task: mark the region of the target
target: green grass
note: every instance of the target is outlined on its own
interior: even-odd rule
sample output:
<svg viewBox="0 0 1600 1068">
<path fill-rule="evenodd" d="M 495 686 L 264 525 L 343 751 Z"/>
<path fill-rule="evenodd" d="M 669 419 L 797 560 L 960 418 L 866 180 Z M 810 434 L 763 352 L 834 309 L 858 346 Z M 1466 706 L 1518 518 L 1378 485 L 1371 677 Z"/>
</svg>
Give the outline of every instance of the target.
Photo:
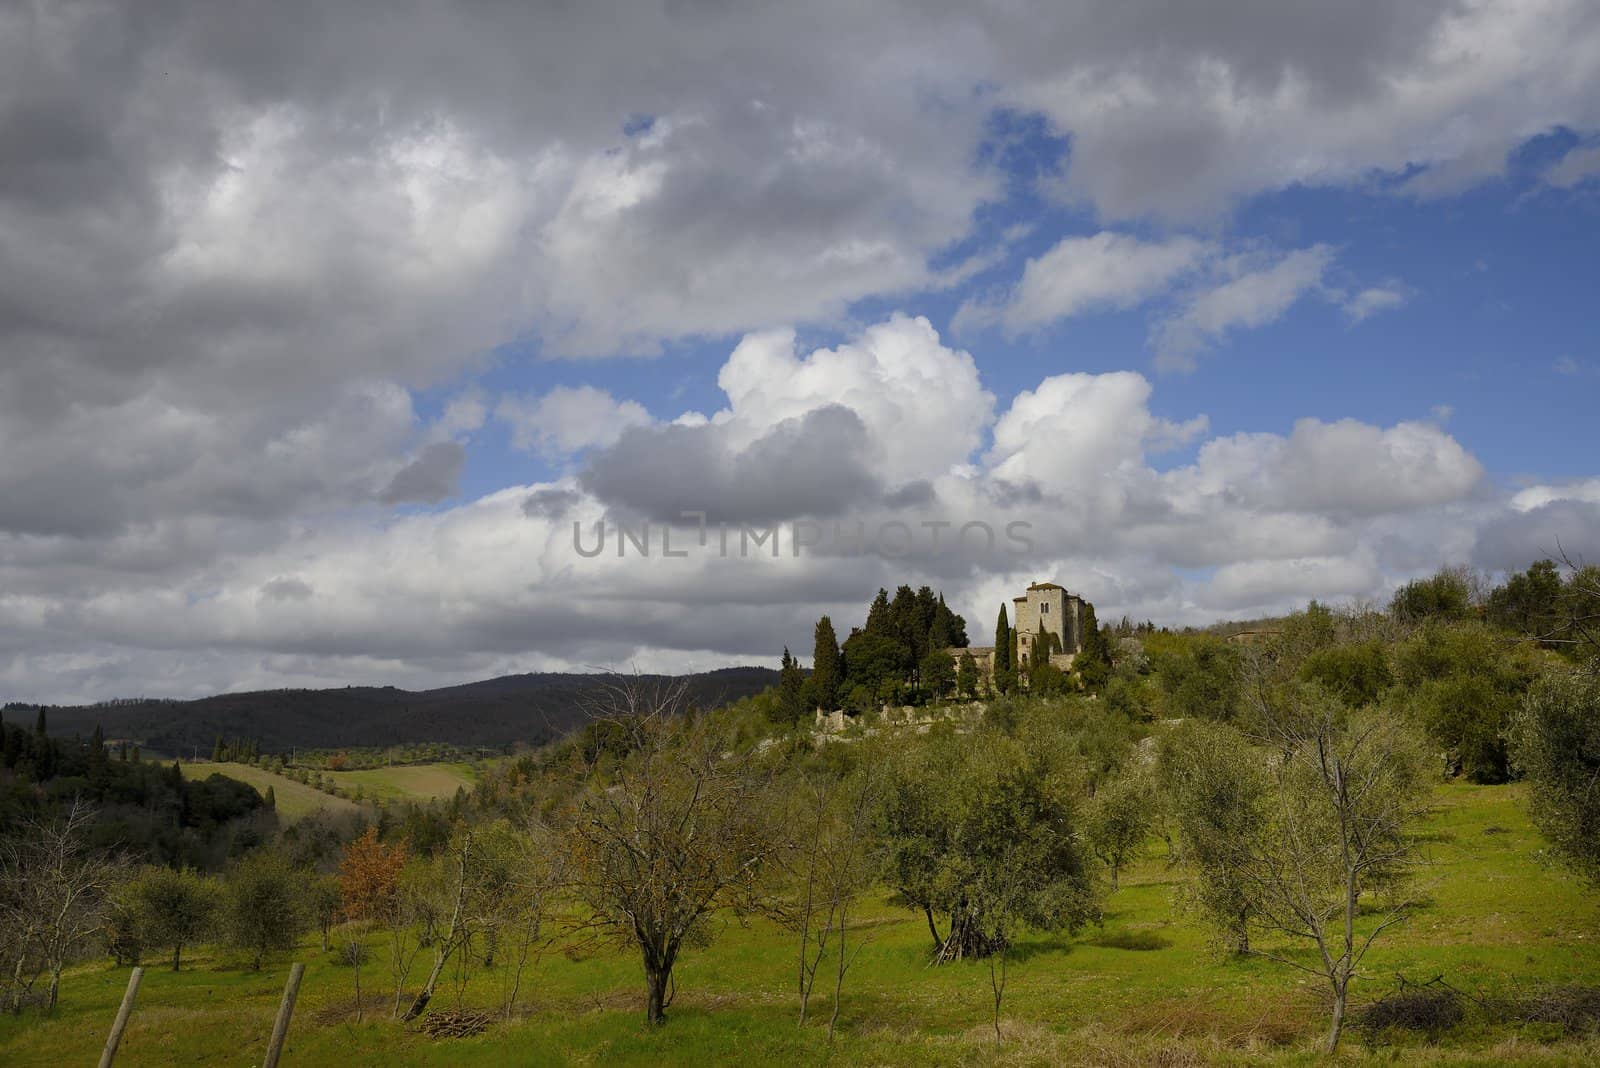
<svg viewBox="0 0 1600 1068">
<path fill-rule="evenodd" d="M 463 762 L 410 765 L 321 773 L 349 791 L 360 786 L 368 797 L 381 801 L 404 800 L 429 800 L 449 798 L 461 787 L 471 790 L 476 780 L 471 765 Z"/>
<path fill-rule="evenodd" d="M 247 764 L 231 762 L 191 762 L 180 765 L 186 779 L 203 779 L 216 772 L 253 786 L 263 795 L 269 786 L 273 788 L 277 811 L 284 822 L 294 822 L 319 809 L 326 809 L 334 813 L 358 812 L 360 806 L 349 800 L 336 797 L 284 776 Z"/>
<path fill-rule="evenodd" d="M 1323 1018 L 1318 989 L 1283 967 L 1262 960 L 1220 961 L 1209 953 L 1203 932 L 1172 915 L 1173 875 L 1153 856 L 1125 873 L 1121 889 L 1108 899 L 1105 924 L 1072 937 L 1034 936 L 1021 941 L 1011 960 L 999 1048 L 989 1027 L 989 972 L 981 962 L 929 968 L 923 921 L 872 896 L 851 935 L 869 940 L 847 979 L 837 1041 L 826 1044 L 827 995 L 818 992 L 809 1026 L 796 1028 L 792 937 L 767 922 L 723 924 L 712 947 L 687 951 L 678 968 L 678 995 L 665 1028 L 652 1033 L 642 1026 L 642 982 L 636 957 L 608 950 L 572 959 L 553 951 L 525 978 L 523 1015 L 475 1039 L 435 1041 L 392 1022 L 377 1004 L 362 1025 L 350 1021 L 351 972 L 308 943 L 295 955 L 309 964 L 284 1063 L 303 1065 L 790 1064 L 1319 1064 Z M 1430 905 L 1374 949 L 1354 993 L 1358 1006 L 1390 990 L 1396 971 L 1421 980 L 1440 974 L 1460 988 L 1504 993 L 1546 982 L 1600 983 L 1600 897 L 1536 860 L 1540 842 L 1527 820 L 1520 787 L 1442 787 L 1427 826 Z M 175 975 L 158 967 L 148 974 L 117 1065 L 259 1064 L 287 968 L 287 955 L 252 975 L 224 950 L 197 953 L 194 970 Z M 68 973 L 56 1016 L 0 1017 L 0 1064 L 12 1066 L 94 1063 L 128 973 L 98 962 Z M 1535 1027 L 1470 1025 L 1430 1046 L 1419 1041 L 1371 1049 L 1353 1032 L 1340 1053 L 1344 1062 L 1456 1064 L 1583 1064 L 1600 1062 L 1600 1039 L 1561 1038 Z M 374 933 L 363 983 L 375 995 L 388 973 L 382 940 Z M 492 1005 L 495 977 L 479 975 L 466 986 L 465 1004 Z M 447 980 L 434 1003 L 447 1008 L 457 1000 Z"/>
</svg>

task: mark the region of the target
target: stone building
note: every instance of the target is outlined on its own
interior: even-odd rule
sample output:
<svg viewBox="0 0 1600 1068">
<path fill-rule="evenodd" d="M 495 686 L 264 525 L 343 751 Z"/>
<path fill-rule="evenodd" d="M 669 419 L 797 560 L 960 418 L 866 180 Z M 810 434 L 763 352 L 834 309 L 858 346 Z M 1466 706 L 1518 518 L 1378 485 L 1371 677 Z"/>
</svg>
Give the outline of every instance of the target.
<svg viewBox="0 0 1600 1068">
<path fill-rule="evenodd" d="M 1077 653 L 1082 650 L 1084 606 L 1087 602 L 1054 582 L 1037 582 L 1029 585 L 1025 593 L 1013 599 L 1009 614 L 1018 665 L 1026 657 L 1030 662 L 1041 626 L 1060 640 L 1061 650 L 1051 652 L 1051 663 L 1064 670 L 1070 668 Z M 958 662 L 964 653 L 972 655 L 981 673 L 992 674 L 994 667 L 994 646 L 973 646 L 965 648 L 951 648 L 950 653 Z"/>
</svg>

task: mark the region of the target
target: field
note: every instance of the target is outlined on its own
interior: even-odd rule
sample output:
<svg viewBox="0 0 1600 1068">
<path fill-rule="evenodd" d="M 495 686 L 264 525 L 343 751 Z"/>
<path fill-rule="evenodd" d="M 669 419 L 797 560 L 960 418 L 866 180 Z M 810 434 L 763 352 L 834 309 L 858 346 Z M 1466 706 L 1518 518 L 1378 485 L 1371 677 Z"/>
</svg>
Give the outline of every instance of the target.
<svg viewBox="0 0 1600 1068">
<path fill-rule="evenodd" d="M 281 775 L 247 764 L 231 762 L 190 762 L 181 765 L 185 778 L 201 780 L 216 772 L 253 786 L 263 794 L 269 786 L 273 787 L 277 811 L 284 822 L 294 822 L 320 808 L 335 813 L 355 812 L 361 807 L 349 800 L 336 797 Z"/>
<path fill-rule="evenodd" d="M 451 797 L 459 787 L 471 788 L 475 780 L 470 765 L 463 763 L 441 763 L 319 773 L 349 791 L 360 787 L 367 798 L 376 801 L 431 800 Z M 182 765 L 185 778 L 196 779 L 218 773 L 250 784 L 263 794 L 269 785 L 273 787 L 279 815 L 287 822 L 294 822 L 320 808 L 336 813 L 353 812 L 362 807 L 354 801 L 334 796 L 289 778 L 252 765 L 232 762 L 190 762 Z"/>
<path fill-rule="evenodd" d="M 650 1034 L 642 1024 L 642 985 L 637 958 L 607 950 L 569 956 L 553 950 L 525 977 L 519 1018 L 476 1038 L 435 1041 L 389 1021 L 381 990 L 389 970 L 382 937 L 374 931 L 363 982 L 369 996 L 367 1021 L 352 1022 L 352 972 L 307 940 L 295 957 L 310 962 L 284 1062 L 306 1065 L 841 1063 L 845 1064 L 1085 1064 L 1325 1063 L 1316 1047 L 1324 1027 L 1319 990 L 1305 977 L 1265 960 L 1220 961 L 1209 953 L 1204 933 L 1172 914 L 1173 874 L 1153 855 L 1128 872 L 1107 903 L 1105 924 L 1072 937 L 1039 935 L 1025 939 L 1011 955 L 998 1048 L 990 1024 L 990 970 L 981 962 L 929 968 L 923 920 L 872 895 L 850 933 L 865 945 L 846 980 L 837 1040 L 825 1041 L 829 996 L 819 990 L 807 1028 L 796 1028 L 792 937 L 770 923 L 724 921 L 711 947 L 687 951 L 678 968 L 678 994 L 664 1029 Z M 1504 994 L 1548 983 L 1600 983 L 1600 897 L 1538 860 L 1539 839 L 1528 823 L 1519 787 L 1440 787 L 1427 829 L 1429 905 L 1369 956 L 1368 977 L 1353 990 L 1357 1008 L 1391 990 L 1397 973 L 1422 981 L 1440 974 L 1461 990 Z M 156 965 L 147 975 L 118 1065 L 258 1064 L 288 967 L 285 955 L 253 975 L 227 950 L 197 951 L 193 970 L 176 975 Z M 0 1017 L 0 1063 L 12 1066 L 93 1063 L 126 981 L 128 970 L 97 962 L 67 974 L 57 1017 Z M 1459 1064 L 1579 1064 L 1600 1061 L 1600 1040 L 1562 1037 L 1549 1024 L 1469 1024 L 1428 1045 L 1415 1038 L 1379 1048 L 1352 1030 L 1339 1057 L 1345 1062 Z M 497 977 L 477 974 L 464 989 L 463 1004 L 489 1006 L 497 1000 Z M 451 1007 L 458 997 L 446 973 L 434 1007 Z"/>
<path fill-rule="evenodd" d="M 321 773 L 349 791 L 361 787 L 367 796 L 376 800 L 428 800 L 449 798 L 462 786 L 470 791 L 476 780 L 469 763 L 434 763 Z"/>
</svg>

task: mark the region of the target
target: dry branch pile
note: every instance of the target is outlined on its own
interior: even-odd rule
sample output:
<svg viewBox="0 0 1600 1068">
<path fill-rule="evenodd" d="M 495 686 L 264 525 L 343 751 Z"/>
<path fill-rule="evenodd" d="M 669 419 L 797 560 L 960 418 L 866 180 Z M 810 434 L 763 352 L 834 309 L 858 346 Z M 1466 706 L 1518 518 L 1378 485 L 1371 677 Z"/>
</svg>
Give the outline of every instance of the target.
<svg viewBox="0 0 1600 1068">
<path fill-rule="evenodd" d="M 423 1018 L 419 1025 L 420 1029 L 434 1039 L 470 1037 L 482 1033 L 493 1019 L 493 1014 L 489 1011 L 465 1009 L 461 1010 L 446 1010 L 432 1013 Z"/>
</svg>

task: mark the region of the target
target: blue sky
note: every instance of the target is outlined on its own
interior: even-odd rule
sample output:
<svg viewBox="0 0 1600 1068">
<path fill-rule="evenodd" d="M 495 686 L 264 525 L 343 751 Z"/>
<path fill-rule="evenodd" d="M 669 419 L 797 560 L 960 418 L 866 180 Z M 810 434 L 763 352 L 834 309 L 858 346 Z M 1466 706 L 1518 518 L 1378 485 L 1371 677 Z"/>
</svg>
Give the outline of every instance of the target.
<svg viewBox="0 0 1600 1068">
<path fill-rule="evenodd" d="M 62 700 L 356 682 L 427 686 L 515 671 L 772 663 L 826 611 L 847 629 L 879 586 L 932 584 L 982 629 L 1020 584 L 1051 577 L 1116 614 L 1187 625 L 1287 611 L 1309 599 L 1382 603 L 1399 583 L 1447 564 L 1501 572 L 1558 549 L 1600 559 L 1600 342 L 1593 315 L 1600 219 L 1600 9 L 1590 0 L 1253 0 L 963 4 L 751 4 L 739 19 L 697 3 L 378 5 L 294 0 L 221 18 L 197 0 L 152 6 L 85 0 L 64 20 L 42 5 L 0 15 L 0 698 Z M 684 544 L 693 508 L 735 525 L 793 533 L 809 522 L 930 532 L 904 553 L 831 544 L 759 559 L 582 557 L 572 530 L 650 524 Z M 950 550 L 932 532 L 968 522 L 1032 524 L 1028 551 Z"/>
<path fill-rule="evenodd" d="M 1175 421 L 1206 414 L 1216 434 L 1261 430 L 1288 434 L 1297 418 L 1356 419 L 1385 425 L 1408 420 L 1436 420 L 1476 453 L 1498 483 L 1591 477 L 1600 451 L 1600 331 L 1593 309 L 1600 270 L 1600 181 L 1565 189 L 1549 187 L 1543 173 L 1581 143 L 1571 130 L 1558 129 L 1523 142 L 1509 157 L 1504 175 L 1454 196 L 1422 198 L 1395 192 L 1398 176 L 1376 174 L 1350 188 L 1297 187 L 1249 197 L 1196 232 L 1283 250 L 1325 243 L 1338 251 L 1330 279 L 1343 287 L 1392 286 L 1401 296 L 1398 304 L 1355 322 L 1329 301 L 1307 294 L 1266 326 L 1238 330 L 1217 342 L 1190 371 L 1153 371 L 1148 334 L 1161 309 L 1097 310 L 1013 337 L 998 329 L 970 329 L 950 337 L 977 358 L 986 384 L 1003 402 L 1048 374 L 1139 369 L 1155 379 L 1152 411 Z M 1006 136 L 981 147 L 979 160 L 998 169 L 1006 195 L 977 213 L 972 234 L 938 256 L 946 265 L 1004 243 L 998 261 L 955 288 L 855 301 L 845 322 L 804 328 L 806 343 L 827 347 L 849 336 L 851 323 L 873 322 L 896 310 L 926 317 L 945 335 L 963 301 L 1013 285 L 1025 264 L 1063 238 L 1099 232 L 1091 213 L 1041 197 L 1037 183 L 1070 166 L 1070 143 L 1032 123 L 996 117 Z M 733 338 L 676 341 L 660 355 L 593 361 L 552 358 L 533 337 L 498 348 L 486 373 L 463 376 L 426 393 L 422 413 L 437 410 L 469 382 L 494 395 L 591 384 L 640 403 L 664 421 L 690 410 L 713 412 L 726 402 L 714 382 Z M 462 494 L 487 492 L 517 481 L 558 477 L 568 465 L 513 448 L 503 426 L 478 437 L 463 473 Z M 1160 235 L 1174 228 L 1134 224 L 1122 232 Z M 1173 451 L 1166 464 L 1192 458 L 1193 448 Z M 1001 235 L 1018 226 L 1028 233 L 1006 243 Z"/>
</svg>

